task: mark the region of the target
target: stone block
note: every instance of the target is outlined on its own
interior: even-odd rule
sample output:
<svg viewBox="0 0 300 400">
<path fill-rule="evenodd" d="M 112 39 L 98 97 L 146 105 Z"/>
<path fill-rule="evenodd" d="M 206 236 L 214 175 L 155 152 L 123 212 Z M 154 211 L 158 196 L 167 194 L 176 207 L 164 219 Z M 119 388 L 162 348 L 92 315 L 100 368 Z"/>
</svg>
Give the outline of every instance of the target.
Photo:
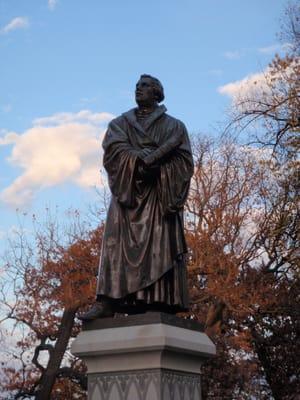
<svg viewBox="0 0 300 400">
<path fill-rule="evenodd" d="M 199 400 L 201 395 L 200 368 L 202 362 L 208 357 L 212 357 L 215 353 L 215 346 L 207 336 L 201 331 L 201 327 L 198 323 L 167 314 L 151 312 L 144 314 L 125 317 L 103 319 L 83 324 L 83 330 L 72 344 L 72 353 L 84 360 L 88 369 L 88 400 Z"/>
</svg>

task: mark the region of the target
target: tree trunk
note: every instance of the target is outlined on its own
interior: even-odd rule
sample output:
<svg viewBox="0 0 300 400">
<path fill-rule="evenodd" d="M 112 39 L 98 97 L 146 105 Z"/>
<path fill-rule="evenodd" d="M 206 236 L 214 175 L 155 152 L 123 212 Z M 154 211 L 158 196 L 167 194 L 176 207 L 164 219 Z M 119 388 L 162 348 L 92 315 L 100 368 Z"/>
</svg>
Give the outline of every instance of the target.
<svg viewBox="0 0 300 400">
<path fill-rule="evenodd" d="M 75 316 L 76 310 L 68 310 L 64 310 L 57 338 L 53 351 L 50 355 L 47 367 L 43 373 L 36 396 L 36 400 L 51 400 L 51 394 L 59 368 L 69 341 L 71 334 Z"/>
<path fill-rule="evenodd" d="M 254 346 L 259 360 L 263 368 L 265 375 L 266 380 L 271 390 L 274 400 L 282 400 L 282 394 L 280 389 L 281 385 L 273 375 L 271 362 L 268 357 L 266 348 L 263 342 L 260 338 L 260 335 L 257 333 L 255 328 L 251 328 L 251 330 Z"/>
</svg>

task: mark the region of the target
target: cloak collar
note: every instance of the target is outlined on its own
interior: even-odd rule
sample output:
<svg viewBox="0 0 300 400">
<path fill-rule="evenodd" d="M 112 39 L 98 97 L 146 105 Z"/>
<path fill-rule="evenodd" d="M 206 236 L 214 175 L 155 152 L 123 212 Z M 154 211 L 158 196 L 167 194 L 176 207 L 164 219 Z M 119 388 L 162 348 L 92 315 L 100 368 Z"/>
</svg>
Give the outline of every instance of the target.
<svg viewBox="0 0 300 400">
<path fill-rule="evenodd" d="M 163 114 L 167 111 L 167 109 L 164 105 L 160 105 L 151 113 L 149 117 L 145 122 L 145 123 L 144 127 L 141 126 L 138 121 L 136 117 L 136 108 L 134 108 L 122 114 L 130 124 L 144 134 L 146 134 L 146 132 L 149 128 L 154 122 L 156 120 Z"/>
</svg>

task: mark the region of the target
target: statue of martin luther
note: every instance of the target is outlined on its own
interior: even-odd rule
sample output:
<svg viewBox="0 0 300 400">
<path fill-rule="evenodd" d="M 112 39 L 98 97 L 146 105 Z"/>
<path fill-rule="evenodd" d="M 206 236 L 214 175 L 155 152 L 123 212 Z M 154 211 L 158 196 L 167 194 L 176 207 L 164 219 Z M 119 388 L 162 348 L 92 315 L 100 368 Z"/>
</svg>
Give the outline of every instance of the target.
<svg viewBox="0 0 300 400">
<path fill-rule="evenodd" d="M 104 156 L 103 164 L 108 174 L 109 184 L 112 195 L 103 240 L 99 271 L 97 291 L 97 301 L 91 309 L 80 317 L 83 321 L 112 316 L 117 312 L 125 312 L 134 313 L 149 310 L 156 310 L 174 313 L 188 309 L 188 296 L 185 257 L 187 250 L 184 234 L 183 221 L 183 209 L 188 193 L 189 186 L 193 171 L 193 160 L 187 130 L 182 122 L 168 115 L 164 105 L 158 105 L 164 100 L 164 90 L 159 80 L 149 75 L 142 75 L 136 85 L 135 96 L 138 107 L 128 111 L 110 122 L 103 142 Z"/>
</svg>

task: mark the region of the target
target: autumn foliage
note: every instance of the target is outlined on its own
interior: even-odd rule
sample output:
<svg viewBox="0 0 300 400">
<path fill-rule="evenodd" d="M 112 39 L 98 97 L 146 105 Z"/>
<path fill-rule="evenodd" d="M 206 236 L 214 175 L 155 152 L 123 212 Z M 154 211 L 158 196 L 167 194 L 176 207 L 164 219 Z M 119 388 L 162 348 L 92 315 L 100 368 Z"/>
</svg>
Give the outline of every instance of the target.
<svg viewBox="0 0 300 400">
<path fill-rule="evenodd" d="M 226 142 L 216 144 L 207 140 L 199 140 L 194 144 L 196 167 L 187 207 L 187 236 L 190 252 L 190 288 L 192 307 L 190 315 L 204 324 L 206 332 L 212 337 L 218 348 L 218 356 L 203 368 L 203 399 L 248 399 L 251 395 L 261 399 L 288 399 L 300 390 L 299 334 L 299 237 L 296 230 L 299 225 L 299 207 L 292 195 L 289 199 L 282 194 L 281 183 L 273 172 L 265 154 L 246 146 L 242 147 Z"/>
<path fill-rule="evenodd" d="M 69 241 L 65 243 L 59 241 L 59 234 L 57 224 L 49 220 L 41 229 L 37 228 L 34 234 L 35 241 L 28 241 L 24 232 L 18 232 L 17 238 L 11 245 L 10 251 L 7 255 L 5 270 L 7 277 L 1 289 L 3 310 L 7 310 L 4 320 L 9 319 L 13 321 L 13 331 L 17 333 L 19 339 L 16 344 L 18 348 L 18 362 L 2 369 L 5 376 L 5 389 L 17 398 L 27 398 L 46 399 L 51 395 L 51 399 L 71 399 L 76 394 L 76 399 L 85 399 L 87 384 L 84 365 L 70 354 L 68 349 L 71 338 L 76 336 L 80 328 L 79 322 L 76 318 L 78 310 L 82 309 L 93 302 L 95 298 L 95 287 L 98 262 L 103 230 L 103 226 L 86 232 L 76 229 L 69 233 Z M 11 293 L 12 299 L 8 300 L 8 289 Z"/>
</svg>

